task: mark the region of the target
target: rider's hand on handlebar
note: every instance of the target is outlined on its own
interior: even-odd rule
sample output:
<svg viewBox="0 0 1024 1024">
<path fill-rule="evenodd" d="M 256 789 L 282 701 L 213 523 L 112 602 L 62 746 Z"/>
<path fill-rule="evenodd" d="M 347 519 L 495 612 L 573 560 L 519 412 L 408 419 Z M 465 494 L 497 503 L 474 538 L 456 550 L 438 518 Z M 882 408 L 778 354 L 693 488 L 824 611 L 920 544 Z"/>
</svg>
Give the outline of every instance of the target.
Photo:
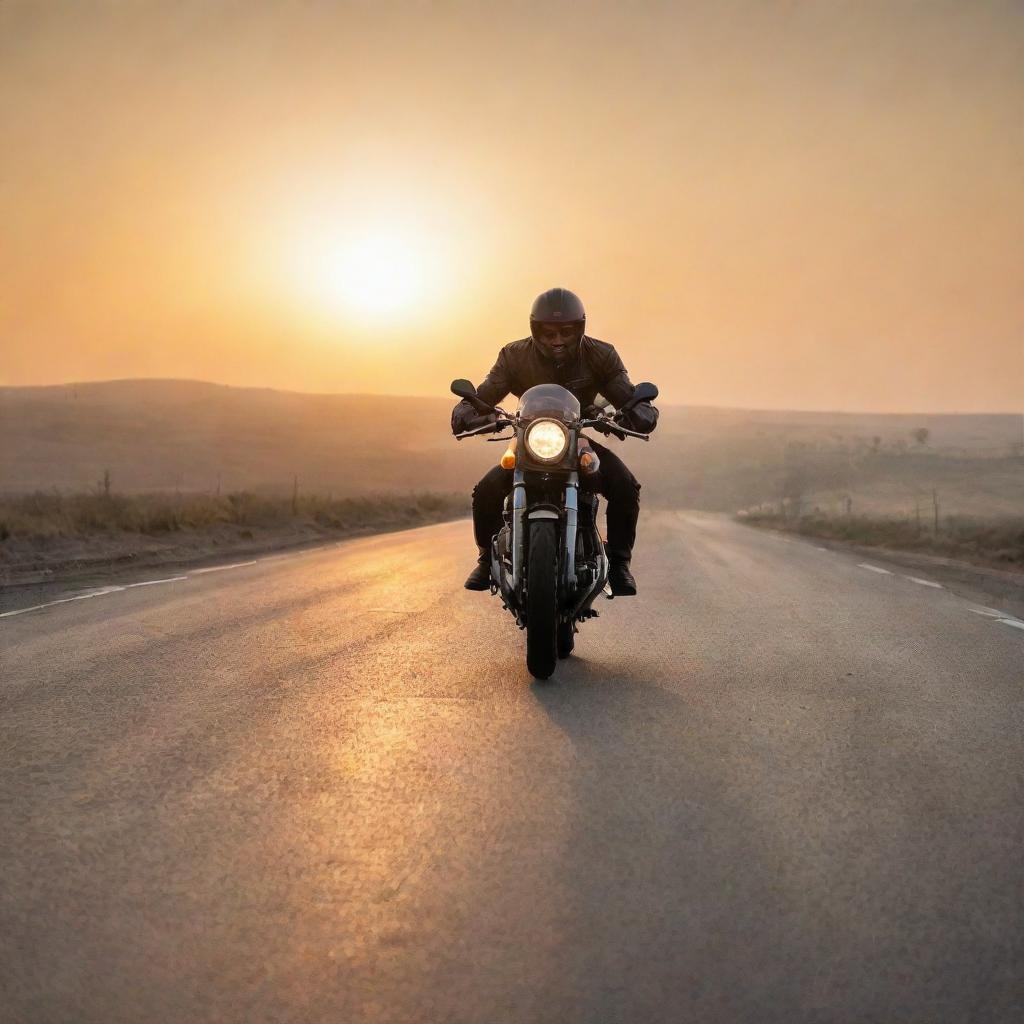
<svg viewBox="0 0 1024 1024">
<path fill-rule="evenodd" d="M 606 418 L 606 410 L 600 406 L 592 404 L 583 409 L 583 419 L 597 419 Z M 607 436 L 611 433 L 610 428 L 601 424 L 597 424 L 588 429 L 593 429 Z"/>
<path fill-rule="evenodd" d="M 465 429 L 469 430 L 478 428 L 490 423 L 495 423 L 499 417 L 494 413 L 479 415 L 468 423 Z"/>
<path fill-rule="evenodd" d="M 485 414 L 477 414 L 475 410 L 471 409 L 454 419 L 453 426 L 453 433 L 457 434 L 476 429 L 483 426 L 488 423 L 494 423 L 497 419 L 497 414 L 493 413 Z"/>
</svg>

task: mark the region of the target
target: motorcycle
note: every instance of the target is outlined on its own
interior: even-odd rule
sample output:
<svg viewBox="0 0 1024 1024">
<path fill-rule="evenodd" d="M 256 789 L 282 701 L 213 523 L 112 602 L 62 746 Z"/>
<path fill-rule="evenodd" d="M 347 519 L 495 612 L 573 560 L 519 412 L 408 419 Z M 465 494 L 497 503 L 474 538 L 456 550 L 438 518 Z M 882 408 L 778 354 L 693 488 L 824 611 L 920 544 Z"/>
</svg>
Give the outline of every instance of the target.
<svg viewBox="0 0 1024 1024">
<path fill-rule="evenodd" d="M 506 499 L 501 530 L 490 541 L 491 589 L 525 632 L 527 669 L 538 679 L 549 679 L 561 659 L 571 655 L 579 624 L 600 614 L 592 606 L 598 595 L 613 596 L 607 584 L 609 564 L 604 544 L 597 526 L 598 495 L 580 490 L 580 475 L 597 472 L 600 460 L 581 431 L 591 428 L 624 439 L 629 436 L 649 441 L 649 435 L 627 429 L 621 422 L 623 415 L 639 402 L 657 399 L 658 387 L 648 382 L 637 384 L 632 395 L 612 417 L 605 409 L 595 416 L 582 418 L 579 400 L 560 384 L 539 384 L 523 393 L 515 415 L 483 402 L 470 380 L 458 379 L 451 384 L 453 394 L 468 401 L 481 416 L 469 428 L 454 436 L 459 440 L 512 428 L 510 434 L 486 440 L 509 442 L 499 464 L 514 471 L 511 495 Z"/>
</svg>

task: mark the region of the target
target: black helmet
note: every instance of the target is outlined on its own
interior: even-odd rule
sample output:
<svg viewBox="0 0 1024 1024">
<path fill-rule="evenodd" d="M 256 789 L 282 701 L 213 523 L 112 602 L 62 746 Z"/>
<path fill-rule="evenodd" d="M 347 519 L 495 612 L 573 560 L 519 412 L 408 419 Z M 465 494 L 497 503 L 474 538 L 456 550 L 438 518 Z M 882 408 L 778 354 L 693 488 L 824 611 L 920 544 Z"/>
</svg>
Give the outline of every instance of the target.
<svg viewBox="0 0 1024 1024">
<path fill-rule="evenodd" d="M 585 323 L 586 315 L 583 303 L 576 294 L 564 288 L 556 287 L 542 293 L 534 301 L 530 316 L 531 325 L 535 323 L 555 323 L 578 322 L 582 327 Z"/>
<path fill-rule="evenodd" d="M 571 358 L 577 349 L 584 333 L 586 316 L 584 306 L 578 296 L 565 288 L 553 288 L 539 295 L 534 301 L 530 317 L 531 334 L 535 342 L 557 365 L 561 365 Z M 542 325 L 571 325 L 576 331 L 570 343 L 563 342 L 553 346 L 546 343 L 541 337 L 538 328 Z"/>
</svg>

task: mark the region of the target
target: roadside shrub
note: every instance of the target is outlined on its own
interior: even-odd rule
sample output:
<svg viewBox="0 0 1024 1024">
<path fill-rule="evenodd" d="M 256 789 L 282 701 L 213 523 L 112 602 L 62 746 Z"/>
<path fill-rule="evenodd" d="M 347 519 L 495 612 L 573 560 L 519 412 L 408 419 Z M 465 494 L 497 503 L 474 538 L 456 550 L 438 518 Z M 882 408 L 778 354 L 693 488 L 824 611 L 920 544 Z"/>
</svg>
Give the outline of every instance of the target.
<svg viewBox="0 0 1024 1024">
<path fill-rule="evenodd" d="M 292 524 L 306 523 L 330 530 L 388 528 L 458 517 L 468 513 L 468 500 L 462 495 L 427 493 L 371 495 L 336 499 L 319 495 L 301 495 L 293 505 L 293 497 L 237 492 L 222 496 L 198 494 L 147 494 L 61 493 L 54 491 L 0 497 L 0 542 L 15 536 L 39 539 L 122 533 L 158 535 L 187 530 L 204 530 L 227 524 L 242 528 L 241 536 L 253 537 L 253 528 L 273 529 Z"/>
<path fill-rule="evenodd" d="M 919 529 L 916 518 L 888 518 L 884 517 L 808 515 L 797 517 L 762 511 L 749 513 L 742 518 L 744 522 L 806 535 L 864 545 L 1002 563 L 1010 567 L 1024 567 L 1024 517 L 1003 517 L 988 519 L 959 516 L 942 517 L 936 534 L 931 521 L 923 521 Z"/>
</svg>

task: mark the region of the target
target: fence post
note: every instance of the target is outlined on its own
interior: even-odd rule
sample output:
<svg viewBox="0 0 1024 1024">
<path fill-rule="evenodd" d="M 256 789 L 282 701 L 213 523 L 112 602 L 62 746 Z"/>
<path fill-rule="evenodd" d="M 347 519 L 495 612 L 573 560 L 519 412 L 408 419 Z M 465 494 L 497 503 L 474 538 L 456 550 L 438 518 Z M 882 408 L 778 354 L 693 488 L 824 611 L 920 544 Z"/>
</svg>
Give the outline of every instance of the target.
<svg viewBox="0 0 1024 1024">
<path fill-rule="evenodd" d="M 934 515 L 933 530 L 934 533 L 937 537 L 939 530 L 939 504 L 937 496 L 937 490 L 933 489 L 932 495 L 933 499 L 933 511 Z"/>
</svg>

